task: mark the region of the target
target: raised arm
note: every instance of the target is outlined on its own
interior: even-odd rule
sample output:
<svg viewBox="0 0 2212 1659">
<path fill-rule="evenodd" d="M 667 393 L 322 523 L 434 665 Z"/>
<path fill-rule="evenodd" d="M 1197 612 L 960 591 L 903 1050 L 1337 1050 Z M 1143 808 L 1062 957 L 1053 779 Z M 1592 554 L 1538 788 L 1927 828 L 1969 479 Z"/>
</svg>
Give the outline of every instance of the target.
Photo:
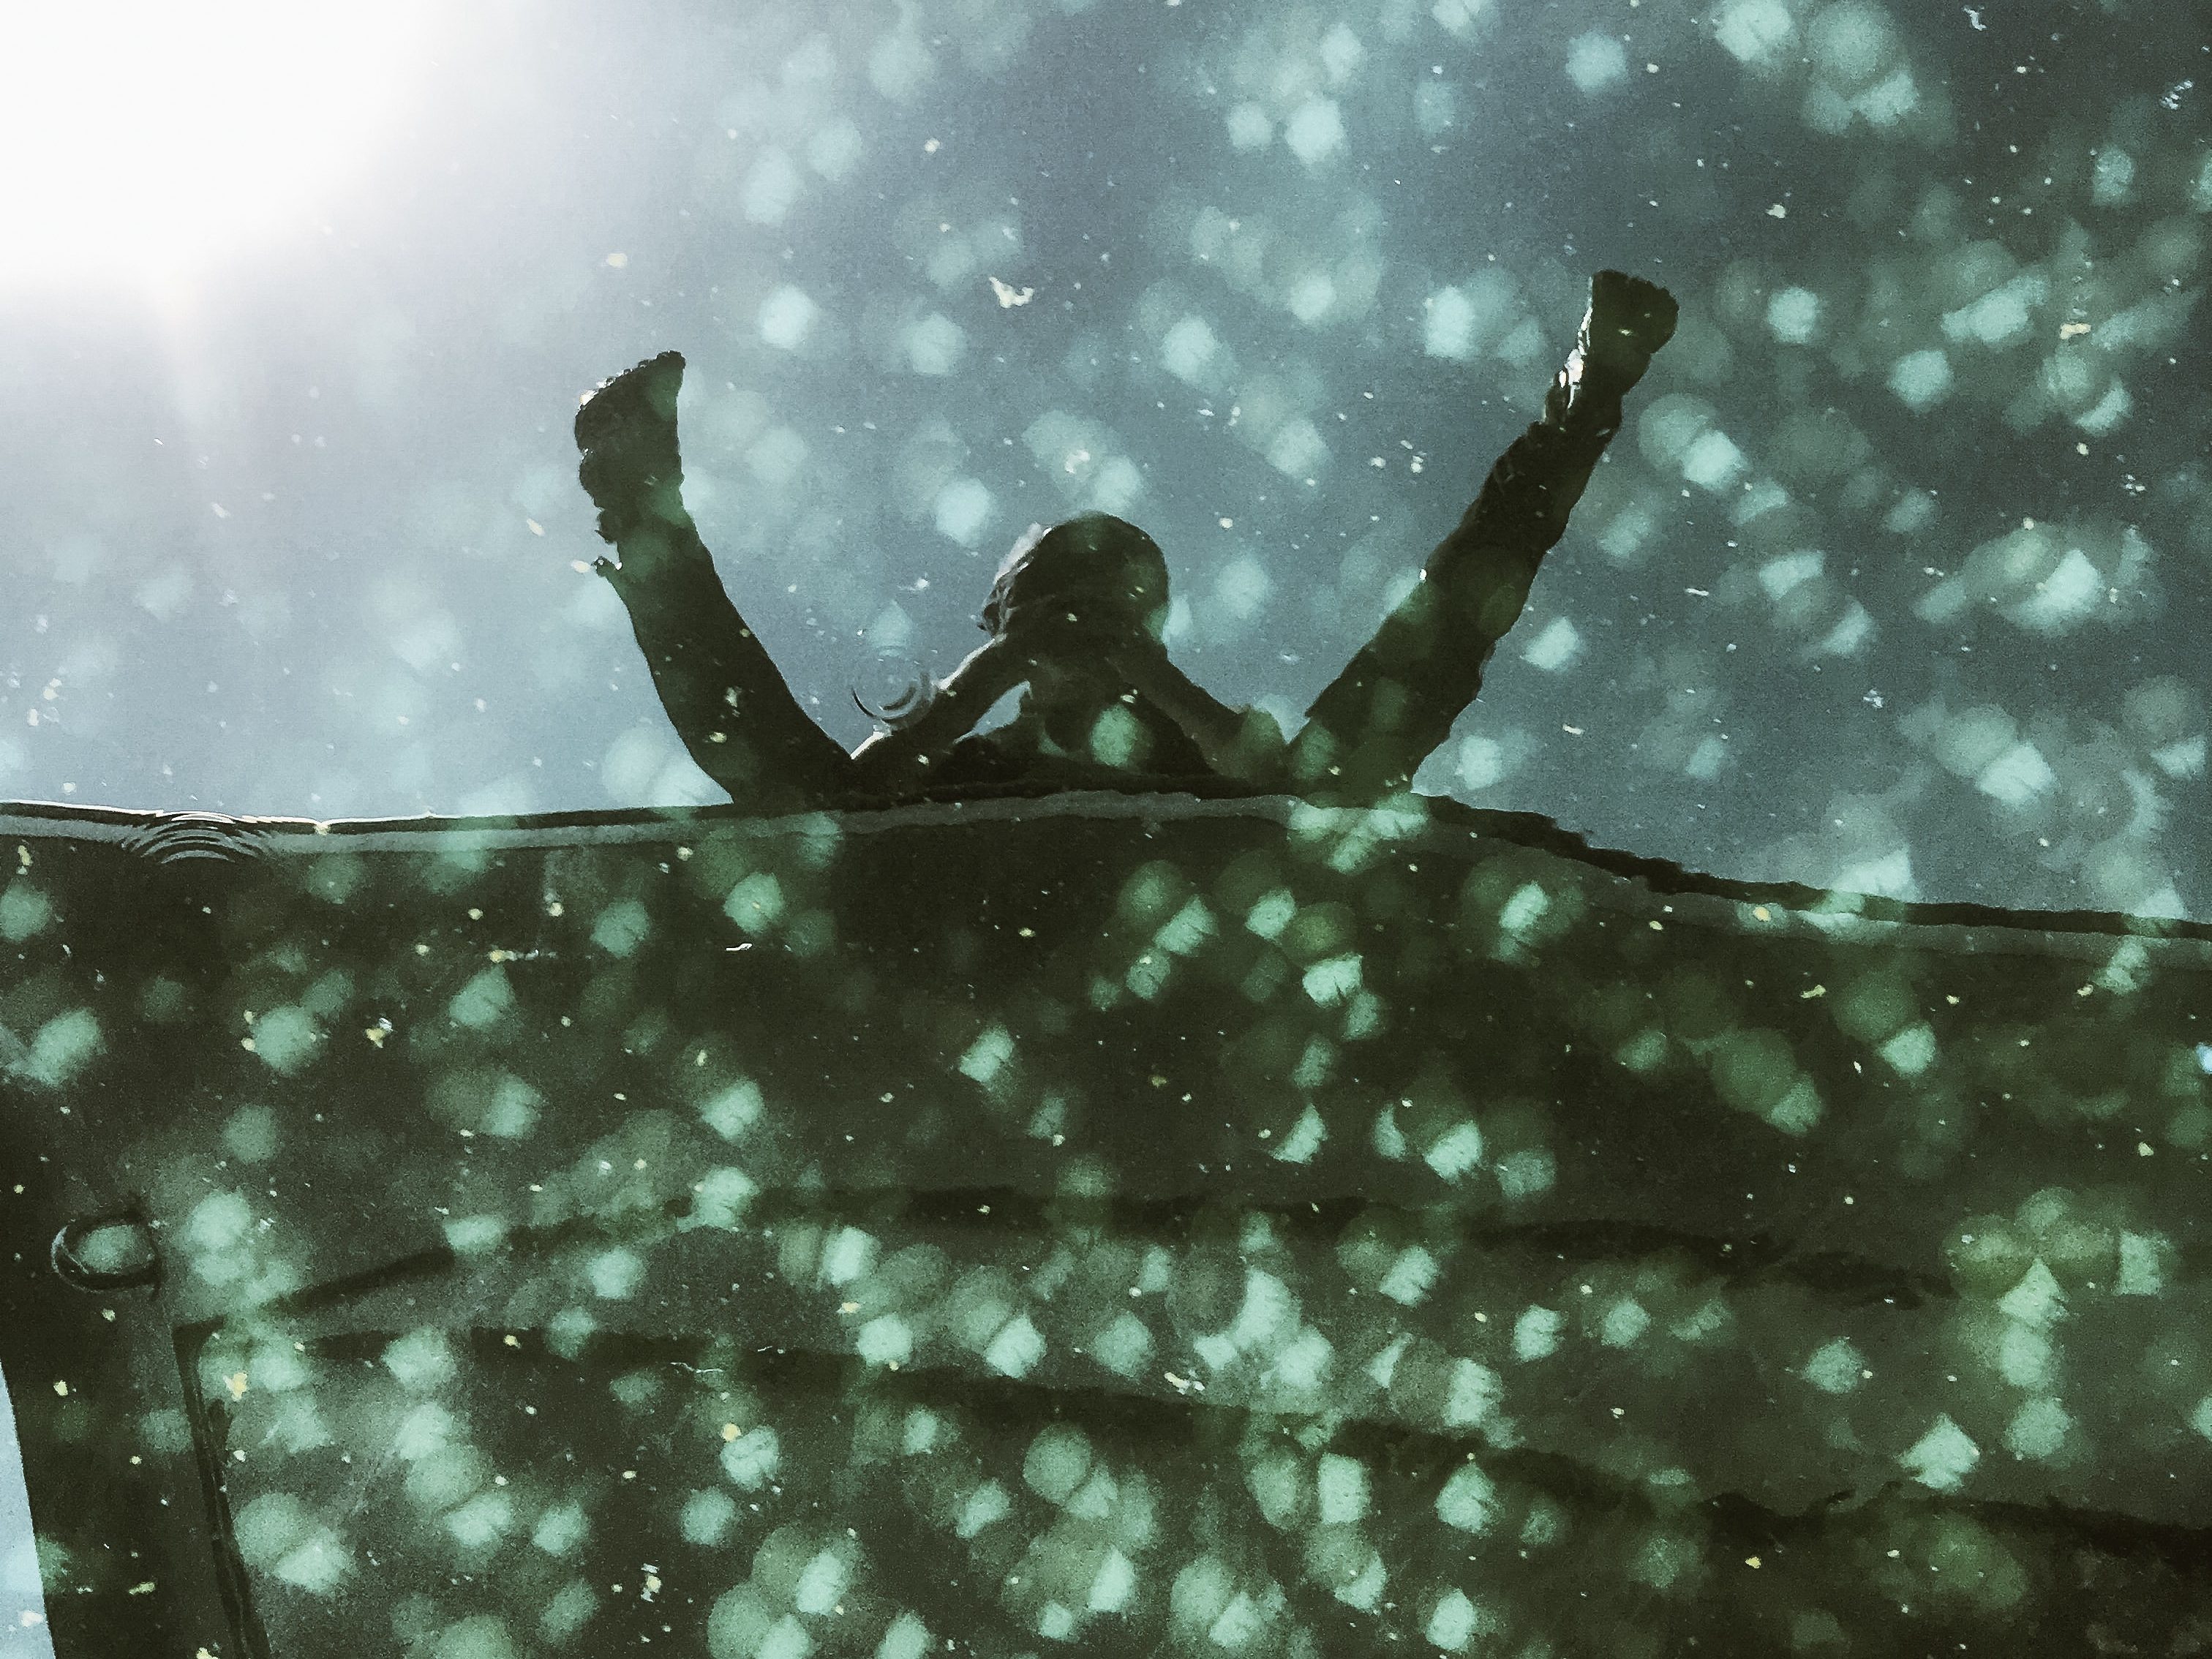
<svg viewBox="0 0 2212 1659">
<path fill-rule="evenodd" d="M 619 556 L 593 564 L 623 599 L 665 713 L 695 762 L 741 804 L 764 812 L 796 810 L 850 793 L 854 783 L 851 758 L 801 709 L 769 654 L 732 603 L 684 504 L 674 408 L 685 364 L 672 350 L 616 376 L 587 396 L 574 421 L 581 483 L 599 508 L 599 532 Z"/>
<path fill-rule="evenodd" d="M 1674 331 L 1676 304 L 1662 288 L 1617 271 L 1602 271 L 1592 281 L 1590 306 L 1574 349 L 1546 399 L 1543 413 L 1497 463 L 1459 525 L 1430 556 L 1418 584 L 1311 707 L 1288 756 L 1291 787 L 1319 799 L 1370 802 L 1403 789 L 1479 691 L 1488 657 L 1521 613 L 1543 556 L 1562 538 L 1571 510 L 1622 418 L 1622 399 Z"/>
</svg>

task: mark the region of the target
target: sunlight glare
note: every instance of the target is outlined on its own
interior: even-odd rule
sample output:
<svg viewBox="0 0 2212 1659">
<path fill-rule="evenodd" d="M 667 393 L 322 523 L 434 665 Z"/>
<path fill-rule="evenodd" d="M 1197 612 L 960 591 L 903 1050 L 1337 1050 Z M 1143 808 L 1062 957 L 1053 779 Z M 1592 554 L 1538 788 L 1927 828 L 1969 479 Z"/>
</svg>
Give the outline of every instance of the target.
<svg viewBox="0 0 2212 1659">
<path fill-rule="evenodd" d="M 364 5 L 351 0 L 207 0 L 189 7 L 161 0 L 0 0 L 0 282 L 71 283 L 172 276 L 235 254 L 343 179 L 386 131 L 423 52 L 427 7 L 412 0 Z"/>
</svg>

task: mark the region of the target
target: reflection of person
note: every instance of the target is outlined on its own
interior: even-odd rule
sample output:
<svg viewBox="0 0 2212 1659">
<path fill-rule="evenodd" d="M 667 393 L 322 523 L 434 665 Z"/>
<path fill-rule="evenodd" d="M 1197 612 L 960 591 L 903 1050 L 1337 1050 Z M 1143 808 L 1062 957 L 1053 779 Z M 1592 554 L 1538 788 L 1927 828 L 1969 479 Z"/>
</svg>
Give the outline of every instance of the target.
<svg viewBox="0 0 2212 1659">
<path fill-rule="evenodd" d="M 1002 565 L 983 609 L 981 625 L 993 636 L 911 713 L 865 743 L 854 754 L 865 786 L 895 791 L 927 781 L 941 788 L 1049 778 L 1065 786 L 1127 784 L 1132 773 L 1152 781 L 1252 778 L 1266 769 L 1265 748 L 1250 765 L 1242 746 L 1248 716 L 1222 705 L 1174 667 L 1160 641 L 1167 611 L 1168 573 L 1164 556 L 1148 534 L 1117 517 L 1089 514 L 1021 542 Z M 1012 723 L 988 734 L 971 731 L 980 715 L 1017 687 L 1024 693 Z M 1275 751 L 1281 749 L 1280 732 L 1262 714 Z"/>
<path fill-rule="evenodd" d="M 1657 286 L 1611 270 L 1597 276 L 1578 343 L 1547 398 L 1543 413 L 1497 464 L 1462 522 L 1431 555 L 1419 584 L 1317 700 L 1293 742 L 1266 713 L 1228 708 L 1181 672 L 1161 644 L 1169 586 L 1165 560 L 1149 535 L 1116 517 L 1085 514 L 1019 544 L 1000 570 L 981 619 L 990 640 L 849 757 L 807 717 L 726 594 L 683 501 L 674 410 L 684 360 L 668 352 L 606 382 L 586 399 L 575 421 L 584 485 L 600 508 L 599 530 L 620 556 L 596 563 L 623 598 L 665 707 L 695 760 L 737 798 L 770 811 L 846 799 L 1012 788 L 1196 787 L 1212 793 L 1282 790 L 1343 801 L 1372 800 L 1402 788 L 1479 690 L 1484 663 L 1521 611 L 1541 557 L 1564 534 L 1568 515 L 1621 419 L 1621 399 L 1674 331 L 1675 303 Z M 1015 689 L 1024 692 L 1015 720 L 988 733 L 974 730 L 985 714 Z"/>
<path fill-rule="evenodd" d="M 1677 307 L 1671 295 L 1655 284 L 1609 270 L 1598 273 L 1576 345 L 1547 397 L 1542 414 L 1496 464 L 1461 522 L 1431 553 L 1416 586 L 1311 707 L 1290 756 L 1291 787 L 1316 796 L 1367 801 L 1401 790 L 1477 694 L 1488 655 L 1521 613 L 1541 558 L 1564 535 L 1570 513 L 1623 417 L 1622 399 L 1674 331 Z"/>
<path fill-rule="evenodd" d="M 574 422 L 582 483 L 599 507 L 599 533 L 617 550 L 620 563 L 601 558 L 593 566 L 623 599 L 665 710 L 695 762 L 737 799 L 771 811 L 794 809 L 848 792 L 850 758 L 800 708 L 768 653 L 732 605 L 683 501 L 674 410 L 684 362 L 669 351 L 602 385 L 583 404 Z"/>
</svg>

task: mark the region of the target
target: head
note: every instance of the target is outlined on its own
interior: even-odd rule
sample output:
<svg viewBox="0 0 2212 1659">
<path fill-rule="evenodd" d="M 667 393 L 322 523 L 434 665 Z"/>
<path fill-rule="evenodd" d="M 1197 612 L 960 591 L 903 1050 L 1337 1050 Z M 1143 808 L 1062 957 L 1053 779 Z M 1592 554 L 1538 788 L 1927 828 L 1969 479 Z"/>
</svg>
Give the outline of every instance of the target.
<svg viewBox="0 0 2212 1659">
<path fill-rule="evenodd" d="M 1073 613 L 1085 629 L 1109 635 L 1144 632 L 1158 640 L 1164 628 L 1168 599 L 1168 573 L 1164 556 L 1156 543 L 1140 528 L 1116 517 L 1094 513 L 1065 521 L 1033 539 L 1024 538 L 1001 563 L 982 613 L 982 627 L 1003 639 L 1026 617 Z"/>
</svg>

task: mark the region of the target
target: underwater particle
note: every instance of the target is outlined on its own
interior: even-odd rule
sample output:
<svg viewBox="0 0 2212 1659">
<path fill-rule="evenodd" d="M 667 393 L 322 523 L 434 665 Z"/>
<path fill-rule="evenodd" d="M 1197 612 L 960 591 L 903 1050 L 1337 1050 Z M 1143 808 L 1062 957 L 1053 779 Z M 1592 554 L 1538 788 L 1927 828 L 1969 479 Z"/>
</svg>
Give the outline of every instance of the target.
<svg viewBox="0 0 2212 1659">
<path fill-rule="evenodd" d="M 987 1480 L 978 1486 L 969 1496 L 956 1522 L 955 1532 L 963 1540 L 971 1540 L 981 1532 L 1012 1512 L 1012 1503 L 1004 1488 L 995 1480 Z"/>
<path fill-rule="evenodd" d="M 773 289 L 763 302 L 758 315 L 759 337 L 769 345 L 785 350 L 796 350 L 804 343 L 819 314 L 819 307 L 803 289 L 787 283 Z"/>
<path fill-rule="evenodd" d="M 722 1468 L 731 1480 L 742 1490 L 756 1491 L 773 1480 L 780 1467 L 780 1442 L 774 1428 L 761 1425 L 726 1443 L 720 1457 Z"/>
<path fill-rule="evenodd" d="M 893 1620 L 875 1651 L 874 1659 L 922 1659 L 933 1645 L 928 1628 L 915 1612 L 906 1610 Z"/>
<path fill-rule="evenodd" d="M 1540 1306 L 1531 1306 L 1520 1315 L 1514 1327 L 1512 1343 L 1515 1358 L 1526 1363 L 1547 1358 L 1559 1349 L 1565 1322 L 1562 1311 Z"/>
<path fill-rule="evenodd" d="M 986 1364 L 1000 1374 L 1015 1378 L 1025 1376 L 1042 1357 L 1047 1348 L 1044 1338 L 1024 1313 L 1009 1321 L 994 1337 L 982 1356 Z"/>
<path fill-rule="evenodd" d="M 1055 1424 L 1044 1429 L 1032 1442 L 1024 1461 L 1023 1477 L 1024 1483 L 1051 1504 L 1064 1504 L 1091 1474 L 1094 1459 L 1089 1438 L 1073 1426 Z"/>
<path fill-rule="evenodd" d="M 932 313 L 908 325 L 901 336 L 901 343 L 908 368 L 917 374 L 927 377 L 945 377 L 955 372 L 965 353 L 966 332 L 942 313 Z"/>
<path fill-rule="evenodd" d="M 757 1084 L 750 1079 L 741 1079 L 718 1091 L 697 1108 L 702 1120 L 726 1141 L 734 1141 L 759 1119 L 764 1103 Z"/>
<path fill-rule="evenodd" d="M 1763 64 L 1779 61 L 1796 40 L 1796 27 L 1789 8 L 1782 0 L 1730 0 L 1715 11 L 1711 21 L 1716 41 L 1741 64 Z"/>
<path fill-rule="evenodd" d="M 1154 1341 L 1149 1328 L 1133 1313 L 1124 1310 L 1102 1331 L 1094 1336 L 1090 1345 L 1090 1356 L 1113 1373 L 1132 1379 L 1144 1370 Z"/>
<path fill-rule="evenodd" d="M 1456 1587 L 1445 1593 L 1437 1601 L 1425 1628 L 1426 1639 L 1443 1650 L 1454 1653 L 1464 1651 L 1474 1636 L 1494 1634 L 1501 1627 L 1495 1615 L 1473 1601 Z"/>
<path fill-rule="evenodd" d="M 1424 1155 L 1424 1161 L 1443 1180 L 1455 1182 L 1480 1164 L 1485 1146 L 1480 1128 L 1473 1120 L 1465 1120 L 1444 1132 Z"/>
<path fill-rule="evenodd" d="M 957 1063 L 956 1070 L 987 1088 L 993 1083 L 1014 1052 L 1014 1038 L 1004 1025 L 993 1025 L 981 1034 Z"/>
<path fill-rule="evenodd" d="M 1954 380 L 1948 358 L 1942 349 L 1930 348 L 1906 355 L 1893 363 L 1887 383 L 1893 394 L 1915 413 L 1924 412 L 1948 397 Z"/>
<path fill-rule="evenodd" d="M 1627 55 L 1620 40 L 1595 29 L 1577 38 L 1570 46 L 1565 71 L 1579 91 L 1589 96 L 1625 80 L 1628 72 Z"/>
<path fill-rule="evenodd" d="M 1680 465 L 1684 479 L 1710 493 L 1719 494 L 1735 488 L 1749 465 L 1741 448 L 1725 433 L 1714 429 L 1705 432 L 1691 443 L 1681 457 Z"/>
<path fill-rule="evenodd" d="M 1435 1502 L 1435 1513 L 1445 1524 L 1461 1531 L 1477 1534 L 1486 1530 L 1497 1516 L 1498 1496 L 1494 1484 L 1476 1464 L 1470 1462 L 1462 1465 L 1444 1484 Z"/>
<path fill-rule="evenodd" d="M 851 1579 L 851 1564 L 836 1550 L 824 1550 L 813 1556 L 801 1571 L 793 1592 L 793 1604 L 799 1613 L 817 1616 L 829 1613 L 843 1595 Z"/>
<path fill-rule="evenodd" d="M 979 542 L 995 510 L 996 501 L 991 491 L 979 480 L 969 476 L 951 479 L 939 491 L 933 506 L 933 520 L 938 532 L 961 546 L 972 548 Z"/>
<path fill-rule="evenodd" d="M 2004 1443 L 2015 1457 L 2037 1461 L 2051 1458 L 2063 1449 L 2074 1421 L 2057 1400 L 2045 1396 L 2027 1401 L 2013 1417 L 2004 1432 Z"/>
<path fill-rule="evenodd" d="M 1567 617 L 1555 617 L 1522 649 L 1523 660 L 1541 672 L 1557 673 L 1570 666 L 1583 652 L 1582 635 Z"/>
<path fill-rule="evenodd" d="M 1793 286 L 1778 290 L 1769 300 L 1765 319 L 1769 331 L 1779 340 L 1788 343 L 1802 344 L 1813 341 L 1822 315 L 1822 303 L 1819 295 L 1804 288 Z"/>
<path fill-rule="evenodd" d="M 0 894 L 0 938 L 12 944 L 19 944 L 40 933 L 52 921 L 54 913 L 51 902 L 43 892 L 21 882 L 11 883 L 3 894 Z"/>
<path fill-rule="evenodd" d="M 1233 106 L 1226 114 L 1225 124 L 1231 147 L 1242 154 L 1266 149 L 1273 140 L 1273 125 L 1265 109 L 1256 103 L 1248 101 Z"/>
<path fill-rule="evenodd" d="M 1340 151 L 1346 144 L 1346 131 L 1340 110 L 1334 100 L 1316 96 L 1293 112 L 1285 123 L 1284 137 L 1286 145 L 1299 161 L 1310 167 L 1316 167 Z"/>
<path fill-rule="evenodd" d="M 1320 1458 L 1316 1472 L 1316 1489 L 1320 1518 L 1323 1524 L 1348 1524 L 1358 1522 L 1367 1512 L 1369 1505 L 1369 1482 L 1366 1467 L 1354 1458 L 1330 1453 Z"/>
<path fill-rule="evenodd" d="M 589 1523 L 580 1504 L 572 1501 L 547 1510 L 532 1532 L 532 1545 L 547 1555 L 562 1556 L 571 1553 L 583 1542 L 589 1531 Z"/>
<path fill-rule="evenodd" d="M 583 1579 L 573 1579 L 550 1598 L 538 1615 L 538 1632 L 550 1643 L 567 1643 L 591 1618 L 599 1607 L 599 1595 Z"/>
<path fill-rule="evenodd" d="M 1161 344 L 1162 365 L 1178 380 L 1194 386 L 1201 380 L 1219 350 L 1219 341 L 1206 321 L 1195 314 L 1186 315 L 1169 330 Z"/>
<path fill-rule="evenodd" d="M 1820 1347 L 1808 1359 L 1799 1373 L 1807 1382 L 1827 1394 L 1840 1395 L 1850 1392 L 1860 1385 L 1865 1368 L 1864 1355 L 1846 1338 L 1838 1337 Z"/>
<path fill-rule="evenodd" d="M 452 1382 L 459 1369 L 448 1340 L 442 1331 L 425 1328 L 403 1335 L 387 1345 L 381 1356 L 382 1364 L 409 1393 L 425 1393 Z"/>
<path fill-rule="evenodd" d="M 805 181 L 795 161 L 779 147 L 767 149 L 756 160 L 739 186 L 738 201 L 745 219 L 753 224 L 771 225 L 782 222 L 805 191 Z"/>
<path fill-rule="evenodd" d="M 504 1620 L 494 1614 L 480 1614 L 461 1620 L 445 1629 L 432 1653 L 432 1659 L 515 1659 L 515 1650 Z"/>
<path fill-rule="evenodd" d="M 679 1529 L 686 1540 L 700 1547 L 710 1547 L 721 1541 L 736 1514 L 736 1503 L 726 1493 L 714 1488 L 693 1492 L 684 1504 L 679 1520 Z"/>
<path fill-rule="evenodd" d="M 645 905 L 635 900 L 623 900 L 606 906 L 597 918 L 591 936 L 592 944 L 617 958 L 629 957 L 646 939 L 652 929 Z"/>
<path fill-rule="evenodd" d="M 626 1300 L 633 1292 L 644 1274 L 645 1264 L 641 1257 L 631 1250 L 618 1248 L 599 1254 L 586 1266 L 586 1273 L 595 1294 L 603 1299 Z"/>
<path fill-rule="evenodd" d="M 28 1055 L 16 1063 L 15 1070 L 47 1086 L 59 1086 L 71 1081 L 106 1046 L 98 1020 L 90 1009 L 80 1008 L 57 1016 L 42 1024 L 28 1046 Z"/>
<path fill-rule="evenodd" d="M 1624 1297 L 1613 1304 L 1600 1324 L 1599 1337 L 1604 1346 L 1616 1347 L 1632 1346 L 1648 1329 L 1651 1322 L 1649 1312 L 1632 1298 Z"/>
<path fill-rule="evenodd" d="M 1955 1491 L 1980 1457 L 1979 1447 L 1946 1414 L 1939 1414 L 1926 1433 L 1898 1459 L 1916 1480 L 1937 1492 Z"/>
<path fill-rule="evenodd" d="M 1516 1200 L 1536 1197 L 1549 1190 L 1556 1180 L 1556 1160 L 1549 1150 L 1527 1149 L 1505 1155 L 1498 1161 L 1496 1172 L 1501 1190 L 1507 1199 Z"/>
</svg>

